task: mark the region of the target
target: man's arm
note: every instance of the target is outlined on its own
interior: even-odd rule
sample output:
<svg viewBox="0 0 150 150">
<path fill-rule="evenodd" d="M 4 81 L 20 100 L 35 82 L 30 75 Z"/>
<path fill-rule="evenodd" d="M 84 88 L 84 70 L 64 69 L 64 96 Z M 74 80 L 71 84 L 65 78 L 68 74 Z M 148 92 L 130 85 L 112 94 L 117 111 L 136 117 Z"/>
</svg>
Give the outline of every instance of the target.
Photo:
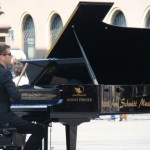
<svg viewBox="0 0 150 150">
<path fill-rule="evenodd" d="M 20 102 L 21 98 L 21 94 L 20 93 L 16 87 L 15 84 L 12 80 L 12 76 L 10 71 L 6 71 L 3 75 L 3 83 L 5 87 L 8 94 L 9 94 L 10 98 L 16 102 Z"/>
</svg>

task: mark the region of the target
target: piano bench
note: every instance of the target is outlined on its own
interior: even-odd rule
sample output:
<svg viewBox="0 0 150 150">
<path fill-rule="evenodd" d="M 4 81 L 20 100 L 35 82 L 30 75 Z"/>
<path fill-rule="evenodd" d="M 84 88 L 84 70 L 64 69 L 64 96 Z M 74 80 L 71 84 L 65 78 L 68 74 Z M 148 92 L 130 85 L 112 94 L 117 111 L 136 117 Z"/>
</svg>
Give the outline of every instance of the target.
<svg viewBox="0 0 150 150">
<path fill-rule="evenodd" d="M 10 149 L 13 150 L 11 149 L 16 150 L 17 149 L 16 142 L 16 128 L 11 128 L 7 127 L 5 128 L 0 128 L 0 149 Z"/>
</svg>

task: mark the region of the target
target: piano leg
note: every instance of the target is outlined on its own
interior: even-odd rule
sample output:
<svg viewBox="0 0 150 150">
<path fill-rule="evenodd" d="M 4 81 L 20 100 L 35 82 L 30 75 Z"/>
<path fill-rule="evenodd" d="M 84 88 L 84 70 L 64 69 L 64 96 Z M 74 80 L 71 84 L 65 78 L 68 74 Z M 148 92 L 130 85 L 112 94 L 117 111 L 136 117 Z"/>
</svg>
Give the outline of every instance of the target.
<svg viewBox="0 0 150 150">
<path fill-rule="evenodd" d="M 66 130 L 66 142 L 67 150 L 76 150 L 76 146 L 77 132 L 77 125 L 72 126 L 74 125 L 70 125 L 66 124 L 65 126 Z"/>
<path fill-rule="evenodd" d="M 48 127 L 46 127 L 46 132 L 44 138 L 44 150 L 48 150 Z"/>
</svg>

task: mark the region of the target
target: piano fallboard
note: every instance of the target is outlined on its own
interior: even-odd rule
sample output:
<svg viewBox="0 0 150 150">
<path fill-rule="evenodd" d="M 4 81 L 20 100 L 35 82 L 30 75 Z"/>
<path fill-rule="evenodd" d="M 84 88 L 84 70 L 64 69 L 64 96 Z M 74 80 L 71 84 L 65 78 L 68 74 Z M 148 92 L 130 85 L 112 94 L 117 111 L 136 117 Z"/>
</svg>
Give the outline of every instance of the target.
<svg viewBox="0 0 150 150">
<path fill-rule="evenodd" d="M 68 118 L 72 116 L 74 118 L 82 116 L 82 117 L 89 116 L 92 118 L 99 116 L 97 114 L 101 115 L 118 114 L 125 113 L 129 114 L 142 113 L 149 113 L 150 111 L 150 85 L 143 84 L 139 85 L 85 85 L 81 84 L 79 85 L 61 85 L 59 86 L 61 93 L 58 94 L 60 98 L 58 99 L 45 100 L 41 99 L 37 100 L 38 99 L 32 99 L 32 101 L 30 97 L 22 100 L 20 104 L 13 104 L 11 107 L 12 110 L 16 112 L 26 112 L 47 111 L 48 108 L 51 118 Z M 34 92 L 35 90 L 31 91 Z M 40 90 L 37 91 L 40 92 Z"/>
<path fill-rule="evenodd" d="M 89 119 L 92 118 L 97 118 L 99 115 L 99 107 L 100 109 L 98 90 L 99 92 L 99 87 L 98 85 L 88 84 L 79 84 L 81 85 L 75 84 L 77 85 L 60 85 L 59 88 L 58 93 L 60 94 L 54 93 L 60 97 L 61 98 L 57 99 L 55 98 L 50 100 L 36 99 L 32 99 L 27 97 L 22 99 L 20 104 L 12 104 L 11 109 L 11 110 L 24 116 L 24 113 L 29 118 L 34 120 L 33 115 L 35 118 L 38 117 L 40 118 L 39 114 L 44 114 L 44 112 L 48 114 L 50 120 L 58 120 L 66 118 L 71 118 L 76 120 L 77 118 L 81 119 L 82 118 L 83 120 L 87 118 Z M 40 89 L 36 90 L 24 89 L 26 90 L 22 90 L 22 93 L 33 93 L 31 94 L 36 95 L 37 90 L 40 95 L 43 91 L 43 88 L 40 92 Z M 45 94 L 51 94 L 51 92 L 49 92 Z M 48 89 L 48 91 L 52 91 L 50 90 Z"/>
<path fill-rule="evenodd" d="M 60 105 L 56 105 L 51 107 L 51 113 L 58 113 L 63 114 L 68 113 L 74 113 L 78 114 L 78 113 L 82 114 L 87 113 L 98 113 L 99 111 L 100 106 L 99 99 L 98 90 L 99 92 L 99 87 L 98 85 L 88 84 L 80 84 L 72 85 L 66 84 L 64 85 L 60 85 L 61 91 L 62 91 L 61 96 L 61 97 L 63 100 L 63 101 Z"/>
</svg>

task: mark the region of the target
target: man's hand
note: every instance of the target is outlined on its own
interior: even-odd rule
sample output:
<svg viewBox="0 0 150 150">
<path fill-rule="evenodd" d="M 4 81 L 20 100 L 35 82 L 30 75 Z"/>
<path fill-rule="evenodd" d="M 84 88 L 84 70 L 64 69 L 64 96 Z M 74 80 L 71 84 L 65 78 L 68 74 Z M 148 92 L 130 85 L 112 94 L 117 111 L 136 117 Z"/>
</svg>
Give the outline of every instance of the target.
<svg viewBox="0 0 150 150">
<path fill-rule="evenodd" d="M 14 99 L 10 98 L 10 101 L 11 103 L 14 102 Z"/>
</svg>

